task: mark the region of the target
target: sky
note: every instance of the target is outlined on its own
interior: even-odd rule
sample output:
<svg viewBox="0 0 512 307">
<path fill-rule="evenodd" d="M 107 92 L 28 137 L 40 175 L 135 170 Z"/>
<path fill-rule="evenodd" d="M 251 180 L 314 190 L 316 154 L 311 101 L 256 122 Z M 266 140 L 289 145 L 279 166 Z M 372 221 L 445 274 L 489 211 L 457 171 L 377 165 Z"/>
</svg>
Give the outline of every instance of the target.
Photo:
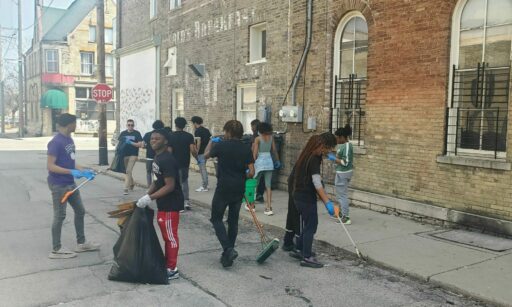
<svg viewBox="0 0 512 307">
<path fill-rule="evenodd" d="M 21 1 L 22 5 L 22 28 L 24 29 L 23 34 L 23 51 L 26 51 L 30 46 L 31 39 L 33 35 L 34 11 L 34 0 L 0 0 L 0 25 L 4 28 L 11 28 L 9 29 L 2 29 L 1 38 L 4 60 L 5 58 L 4 65 L 10 67 L 13 65 L 17 65 L 16 62 L 11 60 L 17 58 L 17 37 L 11 35 L 16 34 L 18 23 L 18 14 L 17 1 Z M 44 6 L 48 6 L 60 8 L 67 8 L 74 0 L 42 0 Z"/>
</svg>

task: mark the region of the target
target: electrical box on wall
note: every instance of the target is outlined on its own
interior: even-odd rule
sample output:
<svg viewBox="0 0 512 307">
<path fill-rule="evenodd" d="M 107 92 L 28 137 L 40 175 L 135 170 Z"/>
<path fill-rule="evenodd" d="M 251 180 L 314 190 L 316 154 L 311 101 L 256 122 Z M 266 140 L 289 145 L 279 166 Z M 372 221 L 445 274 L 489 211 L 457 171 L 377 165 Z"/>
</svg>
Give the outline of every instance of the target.
<svg viewBox="0 0 512 307">
<path fill-rule="evenodd" d="M 271 106 L 269 106 L 263 105 L 265 106 L 260 106 L 258 109 L 258 118 L 261 122 L 270 123 L 271 123 Z"/>
<path fill-rule="evenodd" d="M 279 116 L 283 122 L 287 122 L 298 123 L 302 122 L 302 107 L 298 106 L 283 106 L 281 110 L 279 112 Z"/>
</svg>

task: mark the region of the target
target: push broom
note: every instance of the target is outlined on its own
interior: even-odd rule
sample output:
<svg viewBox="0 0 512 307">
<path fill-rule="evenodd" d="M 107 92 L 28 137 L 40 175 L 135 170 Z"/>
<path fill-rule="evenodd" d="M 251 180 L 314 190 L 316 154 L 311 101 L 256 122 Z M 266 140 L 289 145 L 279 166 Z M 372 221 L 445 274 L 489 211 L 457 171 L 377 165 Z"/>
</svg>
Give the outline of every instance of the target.
<svg viewBox="0 0 512 307">
<path fill-rule="evenodd" d="M 254 191 L 258 182 L 254 179 L 248 179 L 246 182 L 246 193 L 244 197 L 248 207 L 254 223 L 259 233 L 262 246 L 262 250 L 255 259 L 260 265 L 277 250 L 279 246 L 279 239 L 275 238 L 271 239 L 266 235 L 261 224 L 259 222 L 256 216 L 254 209 Z M 250 198 L 253 201 L 249 201 Z"/>
</svg>

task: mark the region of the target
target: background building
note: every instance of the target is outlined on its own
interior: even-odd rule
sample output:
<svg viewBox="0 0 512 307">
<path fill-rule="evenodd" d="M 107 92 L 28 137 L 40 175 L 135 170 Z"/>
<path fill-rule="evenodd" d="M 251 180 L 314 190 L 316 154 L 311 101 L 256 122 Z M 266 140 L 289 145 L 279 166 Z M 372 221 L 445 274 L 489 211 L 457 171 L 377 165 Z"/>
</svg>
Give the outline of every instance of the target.
<svg viewBox="0 0 512 307">
<path fill-rule="evenodd" d="M 39 135 L 51 135 L 55 130 L 55 118 L 64 111 L 77 115 L 77 133 L 96 133 L 98 129 L 98 106 L 91 96 L 91 89 L 97 84 L 96 69 L 97 56 L 96 49 L 96 13 L 95 0 L 76 0 L 66 9 L 60 9 L 39 6 L 39 0 L 35 2 L 34 36 L 31 47 L 25 55 L 26 60 L 27 126 L 29 133 Z M 106 56 L 105 63 L 107 82 L 112 88 L 115 67 L 112 52 L 115 39 L 113 26 L 116 13 L 115 1 L 105 0 L 105 42 Z M 108 131 L 112 133 L 115 128 L 115 116 L 114 101 L 107 104 Z"/>
<path fill-rule="evenodd" d="M 336 129 L 350 122 L 354 131 L 352 141 L 357 149 L 351 198 L 354 204 L 385 212 L 391 211 L 418 218 L 429 217 L 441 222 L 454 222 L 512 234 L 512 199 L 508 187 L 512 180 L 508 125 L 512 28 L 512 1 L 483 0 L 417 1 L 380 0 L 276 1 L 199 1 L 125 0 L 121 6 L 121 88 L 132 101 L 149 101 L 141 120 L 148 123 L 159 117 L 169 123 L 177 116 L 202 116 L 214 133 L 220 133 L 224 121 L 235 118 L 241 120 L 246 128 L 253 118 L 270 121 L 276 130 L 284 133 L 282 187 L 303 144 L 313 134 Z M 332 181 L 334 173 L 331 163 L 324 163 L 324 177 Z M 283 108 L 294 110 L 297 117 L 281 117 Z M 137 114 L 121 107 L 121 116 L 137 118 Z M 135 75 L 132 63 L 139 63 Z M 145 87 L 132 86 L 140 81 Z M 308 5 L 313 8 L 308 19 Z"/>
</svg>

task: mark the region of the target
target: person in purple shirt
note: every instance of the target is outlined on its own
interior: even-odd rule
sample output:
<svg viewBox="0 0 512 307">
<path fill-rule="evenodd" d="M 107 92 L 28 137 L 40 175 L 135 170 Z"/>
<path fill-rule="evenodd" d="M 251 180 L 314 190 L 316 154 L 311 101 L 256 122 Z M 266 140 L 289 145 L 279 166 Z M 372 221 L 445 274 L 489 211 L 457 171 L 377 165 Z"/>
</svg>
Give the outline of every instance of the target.
<svg viewBox="0 0 512 307">
<path fill-rule="evenodd" d="M 82 203 L 79 190 L 75 191 L 68 199 L 67 203 L 61 204 L 61 200 L 65 193 L 76 187 L 74 179 L 85 178 L 90 180 L 94 179 L 95 173 L 91 170 L 77 166 L 75 162 L 75 146 L 71 134 L 76 130 L 76 116 L 64 112 L 57 120 L 58 132 L 48 144 L 47 159 L 48 179 L 48 185 L 52 195 L 54 214 L 52 228 L 52 238 L 53 248 L 48 258 L 55 259 L 73 258 L 77 256 L 76 252 L 82 252 L 98 250 L 100 245 L 96 243 L 85 241 L 84 222 L 85 210 Z M 76 232 L 77 246 L 74 252 L 61 246 L 61 233 L 63 222 L 66 216 L 66 210 L 68 202 L 74 211 L 74 223 Z"/>
</svg>

